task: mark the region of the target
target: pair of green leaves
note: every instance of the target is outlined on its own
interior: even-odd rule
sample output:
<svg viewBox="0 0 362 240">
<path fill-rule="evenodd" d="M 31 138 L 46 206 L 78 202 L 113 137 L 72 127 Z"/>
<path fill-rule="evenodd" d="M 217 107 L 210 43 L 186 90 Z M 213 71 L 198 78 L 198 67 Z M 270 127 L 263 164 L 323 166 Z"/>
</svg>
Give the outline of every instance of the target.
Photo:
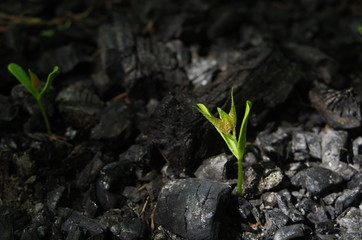
<svg viewBox="0 0 362 240">
<path fill-rule="evenodd" d="M 26 73 L 23 69 L 23 68 L 18 65 L 14 63 L 10 63 L 8 66 L 8 69 L 11 74 L 31 93 L 36 100 L 40 108 L 47 130 L 48 133 L 51 133 L 51 129 L 49 121 L 42 102 L 42 98 L 44 94 L 48 89 L 52 83 L 53 79 L 55 75 L 58 71 L 59 70 L 58 65 L 54 67 L 52 72 L 48 75 L 47 80 L 43 88 L 40 89 L 39 79 L 38 79 L 37 75 L 33 73 L 29 68 L 28 71 L 29 77 Z"/>
<path fill-rule="evenodd" d="M 246 107 L 244 117 L 240 129 L 239 134 L 240 135 L 236 136 L 236 131 L 237 117 L 233 95 L 233 88 L 231 91 L 231 107 L 229 113 L 227 113 L 220 108 L 217 108 L 219 114 L 219 118 L 214 117 L 205 105 L 200 103 L 195 107 L 199 112 L 203 114 L 206 119 L 210 121 L 222 137 L 230 150 L 237 159 L 241 159 L 243 156 L 246 140 L 246 133 L 247 123 L 249 115 L 252 105 L 252 101 L 246 101 Z"/>
</svg>

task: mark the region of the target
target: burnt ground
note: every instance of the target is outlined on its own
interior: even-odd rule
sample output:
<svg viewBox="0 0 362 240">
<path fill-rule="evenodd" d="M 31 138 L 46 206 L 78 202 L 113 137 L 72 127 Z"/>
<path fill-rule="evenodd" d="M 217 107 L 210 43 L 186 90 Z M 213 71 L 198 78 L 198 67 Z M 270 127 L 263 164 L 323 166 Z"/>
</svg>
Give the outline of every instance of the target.
<svg viewBox="0 0 362 240">
<path fill-rule="evenodd" d="M 327 1 L 319 0 L 275 1 L 192 0 L 186 1 L 105 0 L 61 1 L 5 1 L 0 4 L 0 239 L 8 240 L 69 239 L 287 239 L 362 239 L 362 152 L 361 123 L 362 75 L 362 37 L 357 30 L 362 24 L 362 1 Z M 247 135 L 248 140 L 244 162 L 244 190 L 242 199 L 231 193 L 236 184 L 236 162 L 215 130 L 193 107 L 197 103 L 204 103 L 216 114 L 216 106 L 228 110 L 232 86 L 240 121 L 247 99 L 253 102 Z M 53 131 L 47 135 L 39 109 L 31 95 L 8 73 L 7 66 L 11 61 L 31 70 L 43 81 L 56 64 L 60 70 L 44 100 Z"/>
</svg>

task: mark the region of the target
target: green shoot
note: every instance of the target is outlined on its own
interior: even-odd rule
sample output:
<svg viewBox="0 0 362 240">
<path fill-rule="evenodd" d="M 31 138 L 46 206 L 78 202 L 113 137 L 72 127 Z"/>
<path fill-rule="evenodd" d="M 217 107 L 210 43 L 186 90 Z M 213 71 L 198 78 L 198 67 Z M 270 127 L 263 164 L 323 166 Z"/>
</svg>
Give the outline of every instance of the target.
<svg viewBox="0 0 362 240">
<path fill-rule="evenodd" d="M 238 164 L 238 179 L 236 189 L 236 195 L 240 197 L 242 190 L 242 186 L 243 174 L 242 161 L 245 150 L 246 140 L 246 131 L 249 114 L 252 106 L 252 102 L 248 100 L 246 102 L 246 107 L 244 117 L 240 129 L 239 134 L 237 137 L 236 132 L 237 117 L 233 95 L 233 88 L 231 91 L 231 106 L 230 110 L 228 114 L 221 109 L 217 108 L 220 118 L 215 118 L 204 104 L 196 104 L 195 108 L 201 113 L 202 113 L 205 118 L 210 121 L 219 133 L 226 143 L 228 147 L 233 154 L 237 158 Z"/>
<path fill-rule="evenodd" d="M 23 68 L 18 65 L 14 63 L 9 63 L 8 68 L 9 72 L 33 95 L 37 102 L 44 120 L 45 125 L 48 133 L 51 134 L 51 128 L 42 100 L 42 98 L 44 94 L 50 86 L 56 73 L 58 72 L 58 66 L 54 67 L 52 72 L 48 75 L 47 80 L 43 88 L 41 90 L 39 87 L 39 80 L 36 74 L 35 74 L 29 69 L 28 68 L 29 77 L 26 73 L 23 69 Z"/>
</svg>

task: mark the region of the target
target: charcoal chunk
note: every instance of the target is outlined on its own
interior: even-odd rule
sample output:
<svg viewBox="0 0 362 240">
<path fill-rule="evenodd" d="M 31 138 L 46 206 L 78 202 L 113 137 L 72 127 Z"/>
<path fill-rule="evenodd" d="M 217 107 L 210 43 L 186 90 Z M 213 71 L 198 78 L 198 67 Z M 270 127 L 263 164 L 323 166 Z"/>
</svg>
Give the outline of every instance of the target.
<svg viewBox="0 0 362 240">
<path fill-rule="evenodd" d="M 191 240 L 199 240 L 218 239 L 218 235 L 220 224 L 219 218 L 222 213 L 222 207 L 224 207 L 230 195 L 231 189 L 229 185 L 205 179 L 182 179 L 168 182 L 163 188 L 159 196 L 155 216 L 155 222 L 157 225 L 161 225 L 172 232 Z"/>
<path fill-rule="evenodd" d="M 329 189 L 339 184 L 343 181 L 342 177 L 336 173 L 328 169 L 320 167 L 310 167 L 299 172 L 294 176 L 292 177 L 291 181 L 292 185 L 301 186 L 309 192 L 314 195 L 318 195 L 322 194 Z"/>
<path fill-rule="evenodd" d="M 361 117 L 361 111 L 360 104 L 352 88 L 341 91 L 331 89 L 323 90 L 314 89 L 310 91 L 309 96 L 316 109 L 322 113 L 328 123 L 333 127 L 345 129 L 360 127 L 362 118 Z"/>
<path fill-rule="evenodd" d="M 335 204 L 335 210 L 337 215 L 338 215 L 344 211 L 346 209 L 354 204 L 358 204 L 361 200 L 362 196 L 361 190 L 358 186 L 357 188 L 351 189 L 345 189 L 341 195 L 336 199 Z"/>
<path fill-rule="evenodd" d="M 297 224 L 293 225 L 290 225 L 282 227 L 278 230 L 274 236 L 273 240 L 287 240 L 294 239 L 298 237 L 302 237 L 306 238 L 312 230 L 307 226 L 303 224 Z"/>
<path fill-rule="evenodd" d="M 72 232 L 73 230 L 74 229 L 78 227 L 89 232 L 90 234 L 95 235 L 101 234 L 103 233 L 105 229 L 97 220 L 89 218 L 76 211 L 73 211 L 69 218 L 63 223 L 61 229 L 66 232 Z"/>
<path fill-rule="evenodd" d="M 358 208 L 354 207 L 350 207 L 341 214 L 337 219 L 337 223 L 343 228 L 350 232 L 355 233 L 361 234 L 362 224 L 362 210 Z"/>
<path fill-rule="evenodd" d="M 218 181 L 222 181 L 226 178 L 225 173 L 225 164 L 227 163 L 228 159 L 227 155 L 224 153 L 207 159 L 206 158 L 203 162 L 194 173 L 197 178 L 201 178 L 210 179 Z"/>
<path fill-rule="evenodd" d="M 331 129 L 327 129 L 320 133 L 321 138 L 322 156 L 322 163 L 324 167 L 336 172 L 346 180 L 350 180 L 352 176 L 356 173 L 356 170 L 343 161 L 345 156 L 345 152 L 344 150 L 347 140 L 348 135 L 346 131 L 338 131 Z"/>
</svg>

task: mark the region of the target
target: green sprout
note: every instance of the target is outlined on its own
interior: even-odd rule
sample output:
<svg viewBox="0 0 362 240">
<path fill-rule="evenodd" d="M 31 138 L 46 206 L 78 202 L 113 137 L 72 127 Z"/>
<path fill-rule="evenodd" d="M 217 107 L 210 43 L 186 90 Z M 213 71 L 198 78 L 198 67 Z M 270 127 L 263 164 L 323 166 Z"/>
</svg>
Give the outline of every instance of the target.
<svg viewBox="0 0 362 240">
<path fill-rule="evenodd" d="M 196 104 L 195 108 L 201 113 L 202 113 L 205 118 L 210 121 L 219 133 L 226 143 L 228 147 L 232 153 L 237 159 L 238 163 L 238 177 L 236 189 L 236 195 L 240 197 L 242 190 L 243 170 L 242 161 L 245 150 L 246 140 L 246 133 L 247 123 L 250 111 L 252 106 L 252 102 L 248 100 L 246 102 L 246 107 L 244 117 L 240 129 L 239 135 L 237 137 L 236 132 L 237 116 L 234 102 L 233 93 L 233 88 L 231 91 L 231 106 L 230 110 L 228 114 L 220 108 L 217 108 L 220 118 L 215 118 L 204 104 Z"/>
<path fill-rule="evenodd" d="M 29 77 L 26 73 L 23 69 L 23 68 L 18 65 L 14 63 L 9 63 L 8 68 L 9 72 L 33 95 L 36 100 L 38 104 L 45 123 L 46 128 L 48 133 L 51 134 L 51 128 L 42 100 L 42 98 L 44 94 L 52 83 L 53 79 L 55 75 L 58 70 L 58 66 L 54 67 L 52 72 L 48 75 L 47 80 L 43 88 L 41 89 L 40 90 L 39 84 L 39 80 L 36 74 L 35 74 L 29 69 L 28 68 Z"/>
</svg>

